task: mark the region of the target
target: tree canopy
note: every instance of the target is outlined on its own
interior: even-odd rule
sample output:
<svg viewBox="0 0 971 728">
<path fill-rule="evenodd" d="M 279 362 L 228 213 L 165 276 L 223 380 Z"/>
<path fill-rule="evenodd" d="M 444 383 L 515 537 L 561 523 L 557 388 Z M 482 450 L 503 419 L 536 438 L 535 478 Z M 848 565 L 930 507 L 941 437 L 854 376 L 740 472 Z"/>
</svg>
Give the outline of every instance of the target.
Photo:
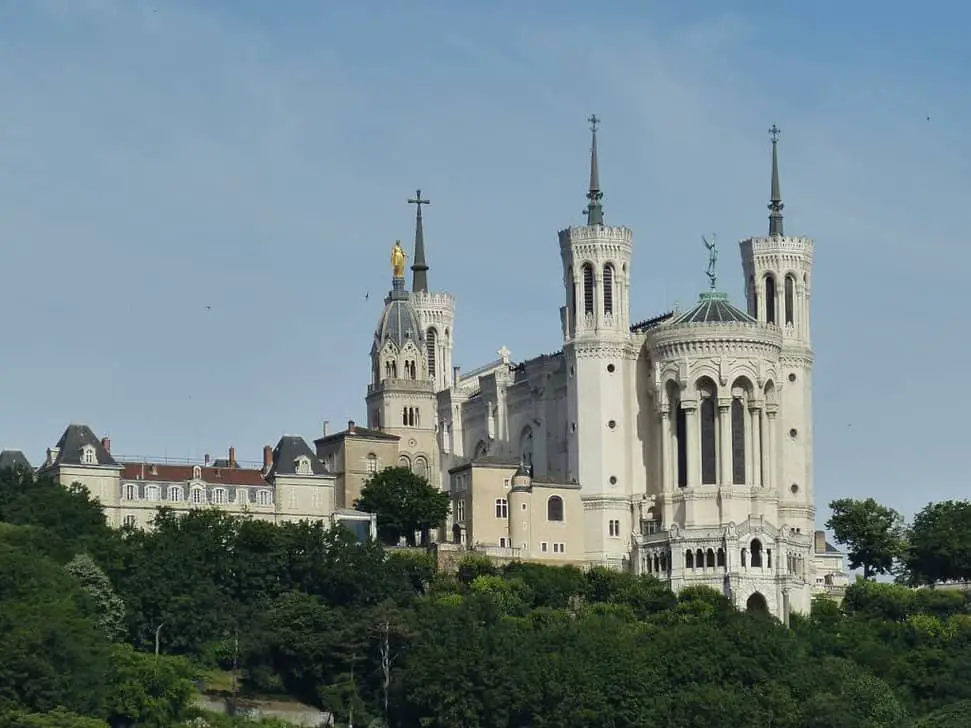
<svg viewBox="0 0 971 728">
<path fill-rule="evenodd" d="M 387 550 L 377 543 L 359 543 L 346 529 L 310 522 L 277 525 L 205 509 L 180 515 L 161 509 L 150 531 L 112 531 L 87 515 L 100 510 L 81 490 L 54 497 L 52 484 L 34 484 L 77 530 L 27 504 L 4 512 L 15 489 L 0 472 L 0 514 L 17 520 L 0 524 L 0 725 L 28 728 L 98 728 L 194 726 L 236 728 L 240 719 L 203 713 L 192 703 L 201 685 L 221 696 L 293 698 L 333 714 L 338 724 L 372 725 L 489 728 L 606 728 L 761 726 L 768 728 L 929 728 L 966 724 L 971 703 L 971 598 L 960 588 L 919 588 L 862 580 L 847 589 L 842 605 L 819 597 L 810 615 L 792 615 L 789 628 L 768 617 L 738 611 L 720 592 L 698 586 L 676 593 L 654 578 L 613 571 L 512 562 L 501 566 L 470 553 L 452 574 L 439 572 L 431 554 L 419 549 Z M 915 520 L 900 558 L 926 583 L 962 577 L 966 504 L 932 504 Z M 873 540 L 857 554 L 873 574 L 888 568 Z M 900 521 L 882 517 L 891 533 Z M 872 524 L 854 533 L 882 532 Z M 237 681 L 216 687 L 229 674 Z"/>
<path fill-rule="evenodd" d="M 403 467 L 393 467 L 373 474 L 362 489 L 361 496 L 355 505 L 360 510 L 377 514 L 379 536 L 385 544 L 396 545 L 403 536 L 409 545 L 415 546 L 416 533 L 426 534 L 444 524 L 450 508 L 450 500 L 448 494 L 431 486 L 426 479 Z"/>
<path fill-rule="evenodd" d="M 891 572 L 897 559 L 902 555 L 904 540 L 904 524 L 902 516 L 895 510 L 877 503 L 872 497 L 864 500 L 840 499 L 830 503 L 832 515 L 824 526 L 833 531 L 837 542 L 846 546 L 850 569 L 863 568 L 863 578 L 868 579 L 877 574 L 887 574 Z"/>
</svg>

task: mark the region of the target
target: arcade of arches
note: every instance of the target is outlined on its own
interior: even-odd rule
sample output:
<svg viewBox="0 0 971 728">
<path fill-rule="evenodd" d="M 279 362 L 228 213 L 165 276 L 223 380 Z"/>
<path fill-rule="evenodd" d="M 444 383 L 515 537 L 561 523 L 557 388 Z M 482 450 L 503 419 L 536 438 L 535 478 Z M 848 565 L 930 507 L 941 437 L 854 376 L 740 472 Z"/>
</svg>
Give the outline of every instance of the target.
<svg viewBox="0 0 971 728">
<path fill-rule="evenodd" d="M 661 406 L 662 472 L 663 489 L 667 492 L 679 486 L 723 484 L 762 486 L 772 485 L 770 474 L 775 472 L 776 403 L 774 386 L 770 381 L 758 395 L 748 378 L 738 377 L 730 388 L 719 388 L 711 378 L 706 376 L 697 380 L 683 397 L 677 382 L 669 381 L 665 391 L 665 402 Z"/>
</svg>

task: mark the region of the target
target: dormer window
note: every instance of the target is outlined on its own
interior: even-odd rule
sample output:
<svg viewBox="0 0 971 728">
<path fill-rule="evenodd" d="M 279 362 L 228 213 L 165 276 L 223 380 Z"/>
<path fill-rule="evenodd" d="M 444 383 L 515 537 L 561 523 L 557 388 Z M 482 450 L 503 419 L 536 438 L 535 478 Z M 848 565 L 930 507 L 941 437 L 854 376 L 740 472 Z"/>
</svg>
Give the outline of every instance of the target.
<svg viewBox="0 0 971 728">
<path fill-rule="evenodd" d="M 95 448 L 90 445 L 85 445 L 81 451 L 81 464 L 86 465 L 97 465 L 97 460 Z"/>
<path fill-rule="evenodd" d="M 194 480 L 201 480 L 202 476 L 201 467 L 197 465 L 193 467 L 193 474 L 192 476 Z"/>
<path fill-rule="evenodd" d="M 294 467 L 296 475 L 312 475 L 311 464 L 308 458 L 304 456 L 301 456 L 296 459 L 294 463 Z"/>
</svg>

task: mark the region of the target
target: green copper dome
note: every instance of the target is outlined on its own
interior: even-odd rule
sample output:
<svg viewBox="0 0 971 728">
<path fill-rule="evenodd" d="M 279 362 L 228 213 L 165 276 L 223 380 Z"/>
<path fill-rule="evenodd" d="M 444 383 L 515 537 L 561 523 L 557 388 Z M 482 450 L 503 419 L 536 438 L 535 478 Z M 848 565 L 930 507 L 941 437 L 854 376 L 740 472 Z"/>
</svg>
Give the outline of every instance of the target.
<svg viewBox="0 0 971 728">
<path fill-rule="evenodd" d="M 670 324 L 674 325 L 685 323 L 758 323 L 755 318 L 731 304 L 726 293 L 712 291 L 703 293 L 699 296 L 699 303 L 691 310 L 675 317 Z"/>
</svg>

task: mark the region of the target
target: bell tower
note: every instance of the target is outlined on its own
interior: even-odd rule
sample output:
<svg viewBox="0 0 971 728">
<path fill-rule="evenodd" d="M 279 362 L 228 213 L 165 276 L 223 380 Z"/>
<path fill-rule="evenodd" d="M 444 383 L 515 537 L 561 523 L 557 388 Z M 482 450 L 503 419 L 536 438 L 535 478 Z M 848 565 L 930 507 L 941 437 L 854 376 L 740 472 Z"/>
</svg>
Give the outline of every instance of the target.
<svg viewBox="0 0 971 728">
<path fill-rule="evenodd" d="M 371 352 L 372 374 L 366 397 L 369 428 L 399 436 L 398 466 L 408 467 L 437 487 L 441 487 L 436 436 L 437 407 L 433 381 L 429 372 L 427 346 L 425 334 L 405 283 L 405 263 L 408 256 L 397 240 L 391 252 L 392 288 L 385 299 L 385 305 L 375 331 Z"/>
<path fill-rule="evenodd" d="M 814 532 L 812 377 L 814 356 L 811 341 L 811 290 L 814 243 L 809 237 L 785 235 L 779 168 L 779 140 L 781 131 L 774 124 L 769 131 L 771 143 L 771 173 L 768 236 L 745 239 L 740 244 L 748 311 L 761 322 L 778 327 L 782 335 L 782 347 L 778 380 L 769 385 L 775 388 L 778 404 L 776 443 L 776 472 L 771 474 L 778 490 L 780 521 L 809 534 Z"/>
<path fill-rule="evenodd" d="M 600 184 L 597 134 L 600 120 L 595 114 L 589 118 L 592 139 L 585 225 L 568 228 L 558 233 L 566 299 L 561 314 L 568 381 L 567 392 L 567 419 L 568 479 L 579 483 L 585 512 L 586 561 L 620 568 L 629 552 L 635 479 L 630 458 L 626 456 L 626 444 L 636 440 L 633 382 L 636 356 L 630 332 L 628 297 L 633 240 L 630 228 L 607 225 L 604 220 L 603 195 Z"/>
</svg>

